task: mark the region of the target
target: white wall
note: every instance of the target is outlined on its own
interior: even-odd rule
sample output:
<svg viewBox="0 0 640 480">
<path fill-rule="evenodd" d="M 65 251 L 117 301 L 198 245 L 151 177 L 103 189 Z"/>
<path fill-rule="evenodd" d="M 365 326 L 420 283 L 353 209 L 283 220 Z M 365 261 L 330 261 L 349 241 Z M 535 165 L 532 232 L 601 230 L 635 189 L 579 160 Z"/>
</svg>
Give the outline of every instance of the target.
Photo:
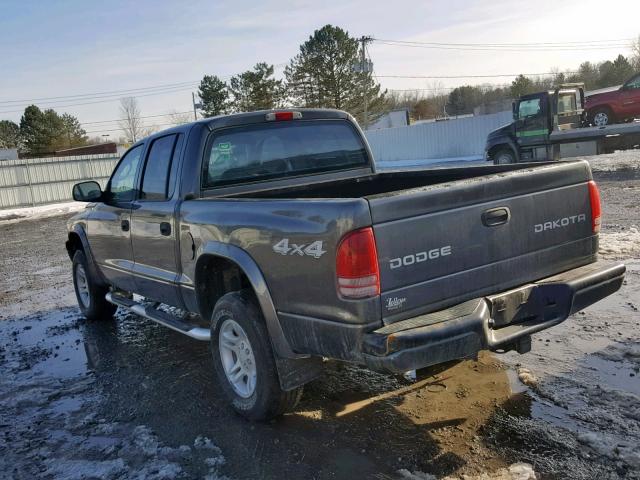
<svg viewBox="0 0 640 480">
<path fill-rule="evenodd" d="M 373 153 L 376 163 L 388 166 L 395 162 L 399 164 L 416 163 L 426 164 L 442 162 L 448 159 L 455 160 L 469 160 L 480 159 L 483 155 L 487 134 L 491 131 L 511 122 L 512 118 L 512 112 L 508 111 L 494 114 L 406 126 L 365 132 Z"/>
</svg>

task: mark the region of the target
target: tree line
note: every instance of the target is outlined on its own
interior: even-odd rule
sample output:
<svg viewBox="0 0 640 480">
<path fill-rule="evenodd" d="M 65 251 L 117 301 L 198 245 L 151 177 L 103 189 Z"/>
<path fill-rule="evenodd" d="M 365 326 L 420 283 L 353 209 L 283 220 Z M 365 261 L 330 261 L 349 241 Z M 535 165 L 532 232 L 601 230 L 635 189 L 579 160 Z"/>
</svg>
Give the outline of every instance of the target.
<svg viewBox="0 0 640 480">
<path fill-rule="evenodd" d="M 435 85 L 430 89 L 431 93 L 424 94 L 419 90 L 399 93 L 393 92 L 388 96 L 391 108 L 408 108 L 413 119 L 420 120 L 474 113 L 477 107 L 497 104 L 501 106 L 522 95 L 543 91 L 563 83 L 584 83 L 586 91 L 619 85 L 636 73 L 640 73 L 640 39 L 633 47 L 633 52 L 631 56 L 618 55 L 615 59 L 597 63 L 583 62 L 576 72 L 558 72 L 552 75 L 540 77 L 517 76 L 509 85 L 502 86 L 482 85 L 466 85 L 454 88 L 447 95 L 442 87 Z"/>
<path fill-rule="evenodd" d="M 26 107 L 19 124 L 8 120 L 0 120 L 0 148 L 17 148 L 22 151 L 34 154 L 46 154 L 57 150 L 87 145 L 88 140 L 85 131 L 76 117 L 67 113 L 59 114 L 53 109 L 42 110 L 34 104 Z"/>
<path fill-rule="evenodd" d="M 205 75 L 199 86 L 198 93 L 201 100 L 203 114 L 208 117 L 223 114 L 284 107 L 290 105 L 309 108 L 334 108 L 348 111 L 360 122 L 364 121 L 365 98 L 367 105 L 367 120 L 374 119 L 389 109 L 388 94 L 373 78 L 372 73 L 359 68 L 363 56 L 362 45 L 358 39 L 351 36 L 338 26 L 326 25 L 313 33 L 299 48 L 299 53 L 289 61 L 284 71 L 284 79 L 275 79 L 274 66 L 264 62 L 257 63 L 252 69 L 233 76 L 226 82 L 215 75 Z"/>
<path fill-rule="evenodd" d="M 361 124 L 365 119 L 365 102 L 367 106 L 367 122 L 371 122 L 384 113 L 397 108 L 408 108 L 413 119 L 417 120 L 472 113 L 478 106 L 497 104 L 502 106 L 511 99 L 524 94 L 544 90 L 564 82 L 583 82 L 589 90 L 620 84 L 635 72 L 640 71 L 640 39 L 635 43 L 631 57 L 620 55 L 613 60 L 597 63 L 583 62 L 577 72 L 561 72 L 545 77 L 529 77 L 520 75 L 507 85 L 463 85 L 445 93 L 445 89 L 435 83 L 428 94 L 419 90 L 402 92 L 383 90 L 370 71 L 363 71 L 361 61 L 364 56 L 362 43 L 339 26 L 326 25 L 314 32 L 299 48 L 299 52 L 285 66 L 283 79 L 275 78 L 273 65 L 261 61 L 251 69 L 233 76 L 227 82 L 215 75 L 205 75 L 199 84 L 198 93 L 201 100 L 201 111 L 207 117 L 223 114 L 292 106 L 314 108 L 332 108 L 349 111 Z M 76 147 L 99 142 L 101 139 L 89 139 L 77 118 L 69 114 L 58 114 L 52 109 L 40 110 L 35 104 L 26 108 L 19 125 L 7 120 L 0 121 L 0 148 L 16 148 L 33 155 L 42 155 L 59 149 Z M 120 124 L 125 140 L 131 143 L 151 133 L 143 124 L 140 111 L 135 98 L 121 99 Z M 173 123 L 186 123 L 189 119 L 178 114 L 168 115 Z"/>
</svg>

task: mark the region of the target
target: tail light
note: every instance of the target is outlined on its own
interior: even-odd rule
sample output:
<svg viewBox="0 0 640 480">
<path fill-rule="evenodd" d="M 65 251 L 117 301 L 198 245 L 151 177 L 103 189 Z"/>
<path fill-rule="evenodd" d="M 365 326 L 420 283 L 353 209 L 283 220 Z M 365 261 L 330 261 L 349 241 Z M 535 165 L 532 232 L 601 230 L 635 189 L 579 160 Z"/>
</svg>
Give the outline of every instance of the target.
<svg viewBox="0 0 640 480">
<path fill-rule="evenodd" d="M 591 211 L 592 224 L 592 228 L 594 233 L 598 233 L 600 231 L 601 221 L 601 205 L 600 194 L 597 186 L 595 182 L 592 180 L 588 182 Z"/>
<path fill-rule="evenodd" d="M 371 226 L 348 233 L 342 240 L 339 245 L 336 257 L 336 266 L 338 289 L 341 296 L 348 298 L 364 298 L 379 295 L 380 291 L 380 279 L 375 238 Z"/>
<path fill-rule="evenodd" d="M 267 121 L 284 121 L 298 119 L 302 119 L 302 113 L 297 111 L 282 111 L 278 112 L 273 112 L 267 113 L 265 117 Z"/>
</svg>

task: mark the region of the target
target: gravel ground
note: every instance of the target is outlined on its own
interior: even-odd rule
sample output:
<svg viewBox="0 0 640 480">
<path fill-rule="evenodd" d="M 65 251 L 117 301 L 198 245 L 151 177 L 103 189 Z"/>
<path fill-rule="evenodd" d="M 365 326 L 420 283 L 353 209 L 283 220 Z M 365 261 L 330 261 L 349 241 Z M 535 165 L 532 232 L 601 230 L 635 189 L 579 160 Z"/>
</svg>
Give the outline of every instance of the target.
<svg viewBox="0 0 640 480">
<path fill-rule="evenodd" d="M 606 258 L 624 260 L 629 270 L 621 292 L 579 313 L 560 326 L 534 336 L 534 348 L 530 354 L 481 355 L 480 359 L 420 373 L 416 381 L 376 374 L 357 367 L 329 362 L 324 376 L 310 384 L 296 412 L 267 424 L 250 424 L 229 411 L 215 386 L 207 347 L 128 313 L 119 313 L 113 322 L 88 323 L 77 313 L 70 275 L 70 263 L 63 246 L 66 216 L 0 223 L 0 452 L 0 479 L 222 478 L 321 478 L 430 479 L 434 478 L 515 479 L 544 478 L 607 479 L 640 478 L 640 313 L 640 207 L 640 154 L 634 151 L 590 158 L 605 206 L 600 255 Z"/>
</svg>

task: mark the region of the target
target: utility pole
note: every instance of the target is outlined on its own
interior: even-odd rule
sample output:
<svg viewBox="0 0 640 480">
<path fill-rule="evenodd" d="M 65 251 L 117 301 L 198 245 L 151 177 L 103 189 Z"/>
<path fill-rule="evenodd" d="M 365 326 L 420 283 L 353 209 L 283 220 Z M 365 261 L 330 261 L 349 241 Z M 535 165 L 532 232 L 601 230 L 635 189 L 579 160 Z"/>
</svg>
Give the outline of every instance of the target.
<svg viewBox="0 0 640 480">
<path fill-rule="evenodd" d="M 367 62 L 366 55 L 366 44 L 372 41 L 371 37 L 363 36 L 360 38 L 361 46 L 361 60 L 360 71 L 364 74 L 363 79 L 364 113 L 363 124 L 365 131 L 368 127 L 368 74 L 371 70 L 371 65 Z"/>
<path fill-rule="evenodd" d="M 197 120 L 197 105 L 195 99 L 195 95 L 193 91 L 192 94 L 192 102 L 193 106 L 194 120 Z"/>
</svg>

